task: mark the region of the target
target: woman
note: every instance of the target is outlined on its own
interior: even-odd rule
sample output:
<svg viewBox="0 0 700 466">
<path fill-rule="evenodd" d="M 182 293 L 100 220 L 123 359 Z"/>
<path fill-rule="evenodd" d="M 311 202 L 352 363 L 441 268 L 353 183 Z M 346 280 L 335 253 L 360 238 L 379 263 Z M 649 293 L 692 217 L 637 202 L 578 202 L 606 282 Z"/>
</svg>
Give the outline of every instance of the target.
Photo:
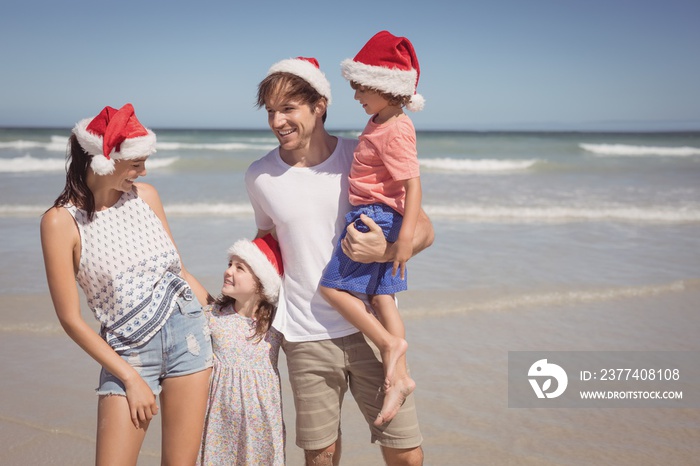
<svg viewBox="0 0 700 466">
<path fill-rule="evenodd" d="M 41 220 L 41 240 L 49 288 L 57 316 L 66 333 L 102 366 L 99 388 L 96 464 L 135 464 L 150 421 L 159 411 L 155 397 L 159 395 L 162 420 L 162 464 L 194 464 L 202 433 L 212 361 L 210 337 L 200 303 L 206 303 L 207 293 L 198 281 L 185 270 L 173 241 L 157 191 L 150 185 L 134 182 L 138 177 L 146 175 L 145 161 L 155 150 L 156 135 L 137 120 L 131 103 L 118 110 L 107 106 L 95 118 L 78 121 L 68 142 L 69 163 L 65 189 Z M 89 306 L 102 326 L 98 336 L 81 317 L 76 280 L 84 292 Z"/>
</svg>

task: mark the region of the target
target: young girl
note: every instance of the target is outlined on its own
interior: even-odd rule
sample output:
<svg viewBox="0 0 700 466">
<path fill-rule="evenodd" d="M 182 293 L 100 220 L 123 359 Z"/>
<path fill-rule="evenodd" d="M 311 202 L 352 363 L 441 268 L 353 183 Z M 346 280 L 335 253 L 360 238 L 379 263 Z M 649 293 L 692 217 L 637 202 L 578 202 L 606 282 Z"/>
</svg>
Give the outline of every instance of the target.
<svg viewBox="0 0 700 466">
<path fill-rule="evenodd" d="M 253 241 L 239 240 L 228 250 L 229 258 L 228 267 L 224 272 L 221 296 L 206 311 L 210 328 L 215 358 L 204 431 L 198 465 L 285 465 L 285 433 L 282 415 L 280 380 L 277 365 L 282 335 L 271 326 L 277 304 L 283 269 L 278 242 L 269 234 Z"/>
<path fill-rule="evenodd" d="M 394 293 L 407 289 L 405 264 L 412 254 L 412 243 L 416 223 L 421 207 L 421 192 L 415 130 L 410 119 L 403 111 L 404 106 L 413 111 L 422 110 L 424 99 L 415 92 L 419 76 L 419 64 L 412 45 L 406 38 L 397 37 L 386 31 L 381 31 L 371 38 L 353 59 L 344 60 L 341 65 L 343 76 L 350 81 L 356 98 L 371 117 L 359 139 L 350 173 L 350 201 L 354 208 L 345 218 L 360 231 L 368 231 L 363 219 L 370 218 L 381 227 L 387 240 L 395 243 L 396 259 L 393 263 L 360 264 L 351 261 L 342 251 L 343 234 L 321 280 L 321 291 L 326 299 L 351 323 L 366 335 L 380 350 L 386 375 L 383 405 L 374 423 L 378 426 L 391 420 L 416 385 L 407 372 L 405 357 L 407 346 L 404 326 L 396 305 Z M 351 292 L 367 294 L 379 320 L 367 312 L 364 303 Z"/>
<path fill-rule="evenodd" d="M 141 125 L 130 103 L 119 110 L 106 106 L 98 116 L 79 121 L 72 131 L 68 146 L 69 163 L 64 190 L 41 220 L 41 240 L 48 283 L 55 310 L 62 326 L 71 338 L 102 366 L 99 388 L 96 464 L 135 464 L 150 421 L 159 411 L 155 397 L 160 394 L 160 413 L 162 417 L 162 464 L 193 464 L 196 458 L 202 431 L 212 356 L 206 321 L 199 302 L 206 302 L 207 292 L 185 269 L 173 241 L 157 191 L 150 185 L 134 182 L 138 177 L 146 175 L 145 161 L 155 150 L 156 135 Z M 101 325 L 100 335 L 96 334 L 82 318 L 76 280 L 84 291 L 88 305 Z"/>
</svg>

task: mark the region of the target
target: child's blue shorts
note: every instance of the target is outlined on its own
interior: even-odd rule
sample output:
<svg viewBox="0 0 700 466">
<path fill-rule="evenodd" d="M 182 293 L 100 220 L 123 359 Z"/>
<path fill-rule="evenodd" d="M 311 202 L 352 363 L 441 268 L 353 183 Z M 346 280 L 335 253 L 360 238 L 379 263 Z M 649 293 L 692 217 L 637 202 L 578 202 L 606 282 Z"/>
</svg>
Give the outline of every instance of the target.
<svg viewBox="0 0 700 466">
<path fill-rule="evenodd" d="M 392 294 L 407 289 L 407 270 L 403 281 L 400 276 L 400 271 L 397 271 L 396 276 L 392 276 L 393 263 L 358 263 L 351 260 L 342 250 L 340 243 L 346 235 L 346 229 L 341 235 L 337 245 L 320 281 L 320 285 L 331 288 L 373 295 Z M 403 218 L 397 211 L 383 204 L 357 205 L 346 215 L 346 226 L 353 222 L 359 231 L 364 232 L 370 231 L 360 219 L 360 215 L 364 214 L 373 219 L 381 228 L 387 241 L 395 242 L 398 238 Z"/>
</svg>

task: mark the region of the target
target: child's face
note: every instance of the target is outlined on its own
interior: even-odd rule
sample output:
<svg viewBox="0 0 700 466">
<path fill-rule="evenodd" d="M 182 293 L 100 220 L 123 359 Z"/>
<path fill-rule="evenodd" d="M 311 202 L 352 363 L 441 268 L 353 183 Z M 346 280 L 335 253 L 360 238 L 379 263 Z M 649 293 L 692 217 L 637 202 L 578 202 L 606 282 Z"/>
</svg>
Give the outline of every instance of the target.
<svg viewBox="0 0 700 466">
<path fill-rule="evenodd" d="M 246 262 L 237 256 L 232 256 L 229 262 L 228 267 L 224 273 L 222 290 L 222 294 L 238 300 L 244 301 L 257 294 L 258 290 L 258 283 L 256 277 Z"/>
<path fill-rule="evenodd" d="M 355 93 L 354 98 L 360 103 L 367 114 L 372 115 L 377 114 L 389 106 L 389 102 L 376 91 L 367 89 L 363 86 L 357 86 L 355 89 Z"/>
</svg>

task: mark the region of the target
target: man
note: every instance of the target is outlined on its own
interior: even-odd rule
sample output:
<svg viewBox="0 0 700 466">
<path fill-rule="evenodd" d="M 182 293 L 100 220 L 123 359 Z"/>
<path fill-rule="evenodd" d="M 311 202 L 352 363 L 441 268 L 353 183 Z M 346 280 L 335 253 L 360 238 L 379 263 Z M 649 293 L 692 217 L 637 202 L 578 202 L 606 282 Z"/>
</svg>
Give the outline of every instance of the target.
<svg viewBox="0 0 700 466">
<path fill-rule="evenodd" d="M 370 428 L 372 442 L 380 443 L 385 461 L 391 465 L 421 465 L 423 460 L 422 443 L 413 397 L 409 396 L 394 420 L 380 427 L 371 425 L 382 406 L 383 395 L 377 393 L 384 381 L 383 367 L 377 349 L 322 298 L 318 290 L 319 280 L 344 226 L 344 215 L 350 208 L 348 197 L 348 176 L 356 141 L 330 135 L 325 129 L 326 110 L 331 101 L 330 85 L 315 59 L 299 57 L 275 63 L 258 87 L 258 106 L 267 109 L 269 126 L 279 141 L 279 146 L 250 166 L 244 179 L 255 214 L 259 237 L 273 231 L 280 243 L 285 271 L 278 310 L 273 324 L 286 337 L 283 344 L 295 401 L 297 445 L 305 450 L 306 463 L 310 465 L 338 465 L 340 458 L 340 408 L 345 392 L 350 389 Z M 386 242 L 380 228 L 369 219 L 364 218 L 371 231 L 361 234 L 351 225 L 342 248 L 352 259 L 361 262 L 393 262 L 392 244 Z M 432 225 L 422 211 L 415 233 L 414 254 L 430 245 L 433 239 Z"/>
</svg>

